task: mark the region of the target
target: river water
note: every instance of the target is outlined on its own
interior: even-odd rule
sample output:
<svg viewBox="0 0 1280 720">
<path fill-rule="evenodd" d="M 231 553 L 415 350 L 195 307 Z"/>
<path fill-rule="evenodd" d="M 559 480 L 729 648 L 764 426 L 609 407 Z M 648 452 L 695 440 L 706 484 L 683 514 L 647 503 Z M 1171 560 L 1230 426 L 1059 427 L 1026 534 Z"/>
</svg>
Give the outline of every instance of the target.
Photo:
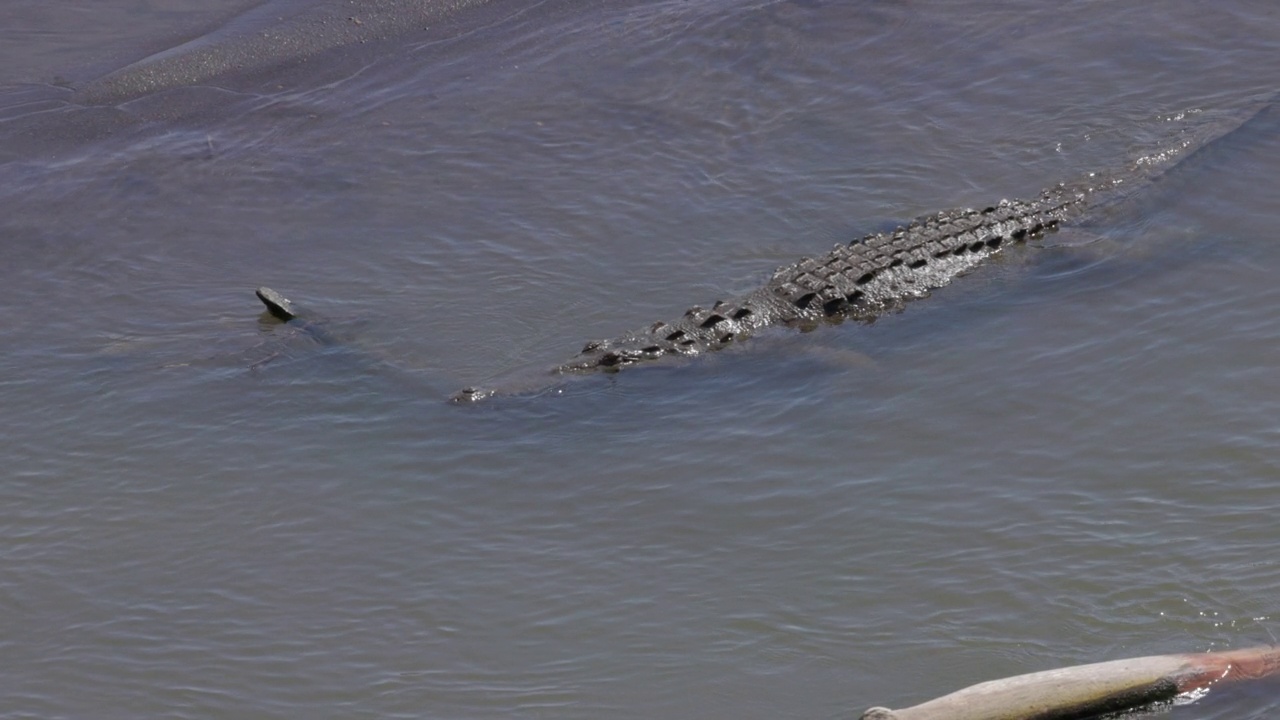
<svg viewBox="0 0 1280 720">
<path fill-rule="evenodd" d="M 986 679 L 1081 662 L 1273 642 L 1280 624 L 1280 508 L 1279 242 L 1280 121 L 1253 124 L 1223 140 L 1126 214 L 1019 249 L 880 322 L 771 333 L 697 362 L 584 379 L 564 393 L 459 408 L 443 400 L 460 386 L 569 359 L 586 339 L 611 336 L 759 286 L 777 266 L 936 209 L 987 204 L 1120 164 L 1177 117 L 1212 114 L 1276 92 L 1280 10 L 1271 0 L 1058 3 L 746 1 L 440 2 L 17 0 L 0 7 L 0 479 L 0 718 L 852 718 L 870 705 L 904 706 Z M 1219 688 L 1197 703 L 1154 712 L 1179 718 L 1271 718 L 1280 704 L 1278 683 Z M 265 283 L 328 317 L 329 346 L 265 315 L 251 291 Z"/>
</svg>

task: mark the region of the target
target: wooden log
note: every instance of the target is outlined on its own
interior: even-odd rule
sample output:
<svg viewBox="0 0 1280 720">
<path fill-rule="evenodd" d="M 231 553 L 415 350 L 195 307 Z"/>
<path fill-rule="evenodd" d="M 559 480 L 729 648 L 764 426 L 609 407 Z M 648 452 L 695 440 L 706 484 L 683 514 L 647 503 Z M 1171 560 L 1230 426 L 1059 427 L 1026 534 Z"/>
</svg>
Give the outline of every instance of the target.
<svg viewBox="0 0 1280 720">
<path fill-rule="evenodd" d="M 1261 678 L 1280 674 L 1280 647 L 1258 647 L 1231 651 L 1142 657 L 1084 665 L 1033 673 L 981 683 L 921 704 L 898 710 L 874 707 L 863 713 L 860 720 L 1075 720 L 1124 711 L 1170 700 L 1179 695 L 1208 688 L 1218 683 Z"/>
</svg>

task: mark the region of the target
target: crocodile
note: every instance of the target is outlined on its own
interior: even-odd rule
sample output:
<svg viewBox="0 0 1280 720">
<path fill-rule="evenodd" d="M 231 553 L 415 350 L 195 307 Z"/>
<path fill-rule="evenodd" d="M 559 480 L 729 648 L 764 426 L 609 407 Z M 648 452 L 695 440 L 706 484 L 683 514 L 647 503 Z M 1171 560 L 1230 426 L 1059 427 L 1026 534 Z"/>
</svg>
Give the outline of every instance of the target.
<svg viewBox="0 0 1280 720">
<path fill-rule="evenodd" d="M 551 376 L 611 372 L 672 356 L 693 356 L 719 350 L 772 326 L 791 326 L 808 329 L 823 323 L 873 320 L 975 268 L 1011 244 L 1037 238 L 1054 231 L 1081 208 L 1095 189 L 1062 185 L 1050 189 L 1034 200 L 1005 200 L 983 209 L 959 209 L 936 213 L 890 232 L 873 234 L 847 244 L 839 244 L 823 257 L 804 259 L 778 269 L 763 286 L 739 299 L 718 301 L 709 307 L 692 306 L 677 320 L 659 322 L 616 338 L 588 342 L 577 356 L 551 369 Z M 501 387 L 466 387 L 450 399 L 461 404 L 508 393 Z"/>
<path fill-rule="evenodd" d="M 1274 98 L 1214 120 L 1182 125 L 1174 138 L 1116 171 L 1091 174 L 1076 182 L 1056 184 L 1030 199 L 1005 199 L 986 207 L 950 209 L 924 216 L 902 226 L 839 244 L 822 257 L 807 257 L 777 269 L 761 287 L 739 298 L 719 301 L 708 307 L 692 306 L 676 320 L 658 322 L 614 338 L 588 342 L 576 356 L 554 367 L 534 381 L 464 388 L 449 397 L 452 403 L 470 403 L 500 395 L 529 394 L 549 389 L 571 376 L 603 372 L 611 373 L 668 358 L 697 356 L 734 345 L 769 327 L 815 328 L 820 325 L 851 321 L 869 322 L 952 282 L 1009 248 L 1097 217 L 1104 209 L 1125 200 L 1211 143 L 1241 128 L 1273 108 Z M 293 318 L 293 310 L 282 311 L 279 293 L 258 294 L 274 315 L 283 319 Z"/>
</svg>

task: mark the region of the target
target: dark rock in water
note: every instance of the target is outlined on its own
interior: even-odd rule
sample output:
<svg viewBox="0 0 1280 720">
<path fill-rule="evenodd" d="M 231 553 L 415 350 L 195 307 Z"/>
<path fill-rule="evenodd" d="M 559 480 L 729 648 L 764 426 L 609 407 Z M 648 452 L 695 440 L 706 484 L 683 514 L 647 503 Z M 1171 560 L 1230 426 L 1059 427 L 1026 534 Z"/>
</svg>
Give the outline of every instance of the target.
<svg viewBox="0 0 1280 720">
<path fill-rule="evenodd" d="M 298 314 L 289 300 L 279 293 L 270 288 L 263 286 L 255 290 L 257 297 L 264 303 L 269 313 L 284 322 L 288 322 L 297 318 Z"/>
</svg>

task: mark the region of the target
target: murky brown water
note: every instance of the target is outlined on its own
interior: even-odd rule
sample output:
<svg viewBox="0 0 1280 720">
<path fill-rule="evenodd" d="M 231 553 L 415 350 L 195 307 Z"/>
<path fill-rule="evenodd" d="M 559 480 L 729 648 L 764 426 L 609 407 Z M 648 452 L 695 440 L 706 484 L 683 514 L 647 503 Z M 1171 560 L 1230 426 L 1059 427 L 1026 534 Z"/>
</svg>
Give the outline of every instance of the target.
<svg viewBox="0 0 1280 720">
<path fill-rule="evenodd" d="M 1231 137 L 1128 214 L 1049 247 L 1026 248 L 877 324 L 774 334 L 694 364 L 591 379 L 562 396 L 459 409 L 441 400 L 460 385 L 565 360 L 588 338 L 608 336 L 758 286 L 776 266 L 921 213 L 1019 196 L 1121 161 L 1178 111 L 1215 111 L 1275 92 L 1280 12 L 1271 2 L 1039 3 L 614 2 L 372 3 L 214 2 L 44 2 L 0 6 L 0 458 L 0 717 L 849 718 L 871 704 L 906 705 L 980 680 L 1076 662 L 1271 642 L 1277 630 L 1280 401 L 1276 225 L 1280 138 L 1274 119 Z M 251 290 L 265 283 L 326 314 L 345 344 L 325 348 L 263 316 Z M 236 48 L 235 70 L 142 90 L 106 82 L 171 59 Z M 1182 718 L 1264 718 L 1279 706 L 1275 683 L 1221 690 L 1169 713 Z"/>
</svg>

